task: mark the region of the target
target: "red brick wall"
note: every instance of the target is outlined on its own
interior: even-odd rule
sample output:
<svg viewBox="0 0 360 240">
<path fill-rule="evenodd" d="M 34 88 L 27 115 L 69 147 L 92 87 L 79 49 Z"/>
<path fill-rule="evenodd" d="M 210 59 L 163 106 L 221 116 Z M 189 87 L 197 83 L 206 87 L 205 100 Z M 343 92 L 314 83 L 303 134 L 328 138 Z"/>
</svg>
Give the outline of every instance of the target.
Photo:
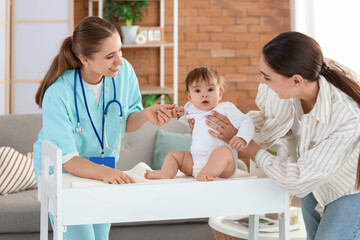
<svg viewBox="0 0 360 240">
<path fill-rule="evenodd" d="M 180 25 L 179 29 L 180 35 L 179 54 L 180 58 L 179 65 L 179 78 L 183 80 L 187 72 L 197 65 L 205 65 L 210 66 L 218 70 L 218 72 L 224 75 L 227 81 L 226 91 L 224 95 L 224 100 L 232 102 L 245 112 L 255 108 L 254 99 L 256 95 L 259 76 L 258 62 L 261 49 L 264 44 L 279 33 L 290 29 L 289 4 L 289 0 L 254 0 L 250 1 L 192 0 L 180 1 L 179 13 L 180 11 Z M 180 99 L 184 98 L 184 86 L 181 86 Z"/>
<path fill-rule="evenodd" d="M 179 105 L 186 104 L 184 80 L 187 73 L 197 66 L 204 65 L 213 67 L 227 79 L 226 91 L 223 100 L 232 102 L 245 113 L 251 109 L 256 109 L 254 101 L 260 76 L 258 65 L 261 48 L 268 41 L 281 32 L 290 30 L 290 21 L 289 0 L 179 0 Z M 151 48 L 143 49 L 123 49 L 123 56 L 130 61 L 136 72 L 141 86 L 159 85 L 159 70 L 158 66 L 159 60 L 159 50 Z M 144 19 L 140 24 L 144 26 L 157 26 L 159 22 L 159 1 L 151 1 L 146 10 Z M 165 40 L 172 40 L 172 0 L 165 0 L 166 17 Z M 75 25 L 87 14 L 87 0 L 75 0 Z M 172 49 L 168 48 L 166 52 L 166 66 L 165 70 L 167 86 L 172 86 Z"/>
<path fill-rule="evenodd" d="M 88 1 L 86 0 L 74 0 L 74 22 L 75 26 L 84 18 L 87 16 L 88 16 Z M 97 2 L 94 2 L 94 7 L 97 10 Z M 93 11 L 96 13 L 98 11 Z"/>
</svg>

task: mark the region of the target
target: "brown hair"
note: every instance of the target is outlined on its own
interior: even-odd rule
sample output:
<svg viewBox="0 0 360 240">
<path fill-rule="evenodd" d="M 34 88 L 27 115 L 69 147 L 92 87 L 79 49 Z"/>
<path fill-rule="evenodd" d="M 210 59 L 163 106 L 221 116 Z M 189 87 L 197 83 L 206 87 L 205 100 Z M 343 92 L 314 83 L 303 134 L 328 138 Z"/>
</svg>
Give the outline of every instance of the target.
<svg viewBox="0 0 360 240">
<path fill-rule="evenodd" d="M 74 69 L 83 66 L 78 56 L 82 55 L 91 58 L 92 55 L 100 50 L 100 44 L 107 38 L 117 31 L 113 25 L 104 19 L 97 17 L 87 17 L 81 22 L 79 24 L 75 29 L 72 36 L 67 37 L 62 44 L 59 53 L 54 59 L 49 69 L 41 83 L 35 97 L 36 102 L 41 109 L 42 105 L 42 102 L 46 89 L 52 84 L 68 69 Z"/>
<path fill-rule="evenodd" d="M 341 66 L 333 61 L 325 62 L 320 46 L 313 38 L 298 32 L 284 32 L 273 39 L 264 46 L 262 52 L 263 55 L 267 64 L 277 73 L 287 77 L 291 77 L 297 73 L 306 79 L 313 82 L 318 81 L 321 75 L 329 82 L 352 98 L 360 107 L 360 85 L 355 80 L 351 78 L 351 74 L 346 72 Z M 360 189 L 360 155 L 359 157 L 357 171 L 356 189 Z"/>
<path fill-rule="evenodd" d="M 207 83 L 209 83 L 212 78 L 215 78 L 220 88 L 220 89 L 224 90 L 225 81 L 224 77 L 220 75 L 217 71 L 209 67 L 201 66 L 203 67 L 198 67 L 189 72 L 185 80 L 186 88 L 186 92 L 189 92 L 190 87 L 194 82 L 197 83 L 205 81 Z"/>
</svg>

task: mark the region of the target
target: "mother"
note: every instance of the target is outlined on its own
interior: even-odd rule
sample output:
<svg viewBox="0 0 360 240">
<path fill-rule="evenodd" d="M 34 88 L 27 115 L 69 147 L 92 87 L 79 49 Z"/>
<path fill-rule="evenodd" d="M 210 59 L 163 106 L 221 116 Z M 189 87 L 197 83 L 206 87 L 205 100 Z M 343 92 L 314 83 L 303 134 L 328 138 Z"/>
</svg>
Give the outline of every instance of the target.
<svg viewBox="0 0 360 240">
<path fill-rule="evenodd" d="M 333 62 L 325 61 L 320 47 L 315 40 L 303 34 L 296 32 L 285 32 L 274 38 L 263 47 L 260 62 L 261 79 L 256 100 L 257 105 L 260 111 L 251 111 L 247 114 L 254 120 L 256 133 L 252 142 L 241 151 L 255 161 L 265 174 L 277 184 L 302 199 L 302 208 L 308 239 L 325 239 L 329 240 L 350 239 L 360 239 L 360 197 L 359 193 L 360 173 L 359 168 L 360 104 L 360 87 L 353 74 Z M 216 113 L 208 119 L 220 126 L 217 126 L 209 121 L 208 125 L 215 131 L 209 131 L 212 135 L 228 142 L 235 134 L 235 129 L 224 116 Z"/>
</svg>

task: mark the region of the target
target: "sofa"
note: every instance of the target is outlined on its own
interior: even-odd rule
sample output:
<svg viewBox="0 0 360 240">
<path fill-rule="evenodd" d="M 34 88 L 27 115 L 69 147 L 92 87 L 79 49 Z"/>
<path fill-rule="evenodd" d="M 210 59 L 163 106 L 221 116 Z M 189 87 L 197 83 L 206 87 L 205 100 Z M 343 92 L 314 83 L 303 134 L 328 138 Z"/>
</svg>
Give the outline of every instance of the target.
<svg viewBox="0 0 360 240">
<path fill-rule="evenodd" d="M 26 240 L 39 239 L 40 223 L 40 204 L 37 199 L 37 189 L 32 189 L 0 196 L 0 240 Z M 165 221 L 113 224 L 110 233 L 110 239 L 120 239 L 124 240 L 139 239 L 143 240 L 168 239 L 174 240 L 178 239 L 195 240 L 207 239 L 208 240 L 215 239 L 210 227 L 208 225 L 208 219 L 205 218 L 201 219 L 189 219 Z M 174 119 L 160 128 L 147 122 L 139 131 L 131 133 L 126 133 L 122 141 L 122 145 L 119 160 L 116 167 L 122 170 L 127 170 L 133 167 L 139 162 L 145 162 L 147 165 L 152 166 L 155 142 L 157 137 L 157 133 L 159 129 L 174 133 L 189 133 L 189 127 Z M 40 114 L 28 114 L 22 115 L 0 115 L 0 146 L 8 146 L 13 148 L 23 154 L 31 152 L 38 133 L 42 125 L 42 119 Z M 52 231 L 49 223 L 49 239 L 52 239 Z M 246 165 L 240 162 L 241 168 L 246 170 Z"/>
</svg>

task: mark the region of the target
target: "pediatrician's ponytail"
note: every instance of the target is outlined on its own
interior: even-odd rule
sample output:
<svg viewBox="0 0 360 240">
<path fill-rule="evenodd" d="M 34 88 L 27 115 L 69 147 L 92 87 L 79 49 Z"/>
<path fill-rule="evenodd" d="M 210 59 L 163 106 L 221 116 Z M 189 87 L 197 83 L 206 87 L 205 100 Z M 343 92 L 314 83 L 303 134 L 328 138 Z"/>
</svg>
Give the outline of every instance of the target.
<svg viewBox="0 0 360 240">
<path fill-rule="evenodd" d="M 36 94 L 35 99 L 36 103 L 38 104 L 41 109 L 42 106 L 42 100 L 45 92 L 47 88 L 57 80 L 65 71 L 69 69 L 73 69 L 82 66 L 81 62 L 74 54 L 72 50 L 72 37 L 67 37 L 62 44 L 59 54 L 55 57 L 49 69 L 40 85 L 40 86 Z"/>
<path fill-rule="evenodd" d="M 72 36 L 66 38 L 63 42 L 58 55 L 54 59 L 39 88 L 34 99 L 41 109 L 42 105 L 42 102 L 46 89 L 52 84 L 68 69 L 74 69 L 83 66 L 78 56 L 82 55 L 91 58 L 92 55 L 100 50 L 100 45 L 106 38 L 111 37 L 113 33 L 117 32 L 116 28 L 109 22 L 99 17 L 87 17 L 76 27 Z"/>
</svg>

